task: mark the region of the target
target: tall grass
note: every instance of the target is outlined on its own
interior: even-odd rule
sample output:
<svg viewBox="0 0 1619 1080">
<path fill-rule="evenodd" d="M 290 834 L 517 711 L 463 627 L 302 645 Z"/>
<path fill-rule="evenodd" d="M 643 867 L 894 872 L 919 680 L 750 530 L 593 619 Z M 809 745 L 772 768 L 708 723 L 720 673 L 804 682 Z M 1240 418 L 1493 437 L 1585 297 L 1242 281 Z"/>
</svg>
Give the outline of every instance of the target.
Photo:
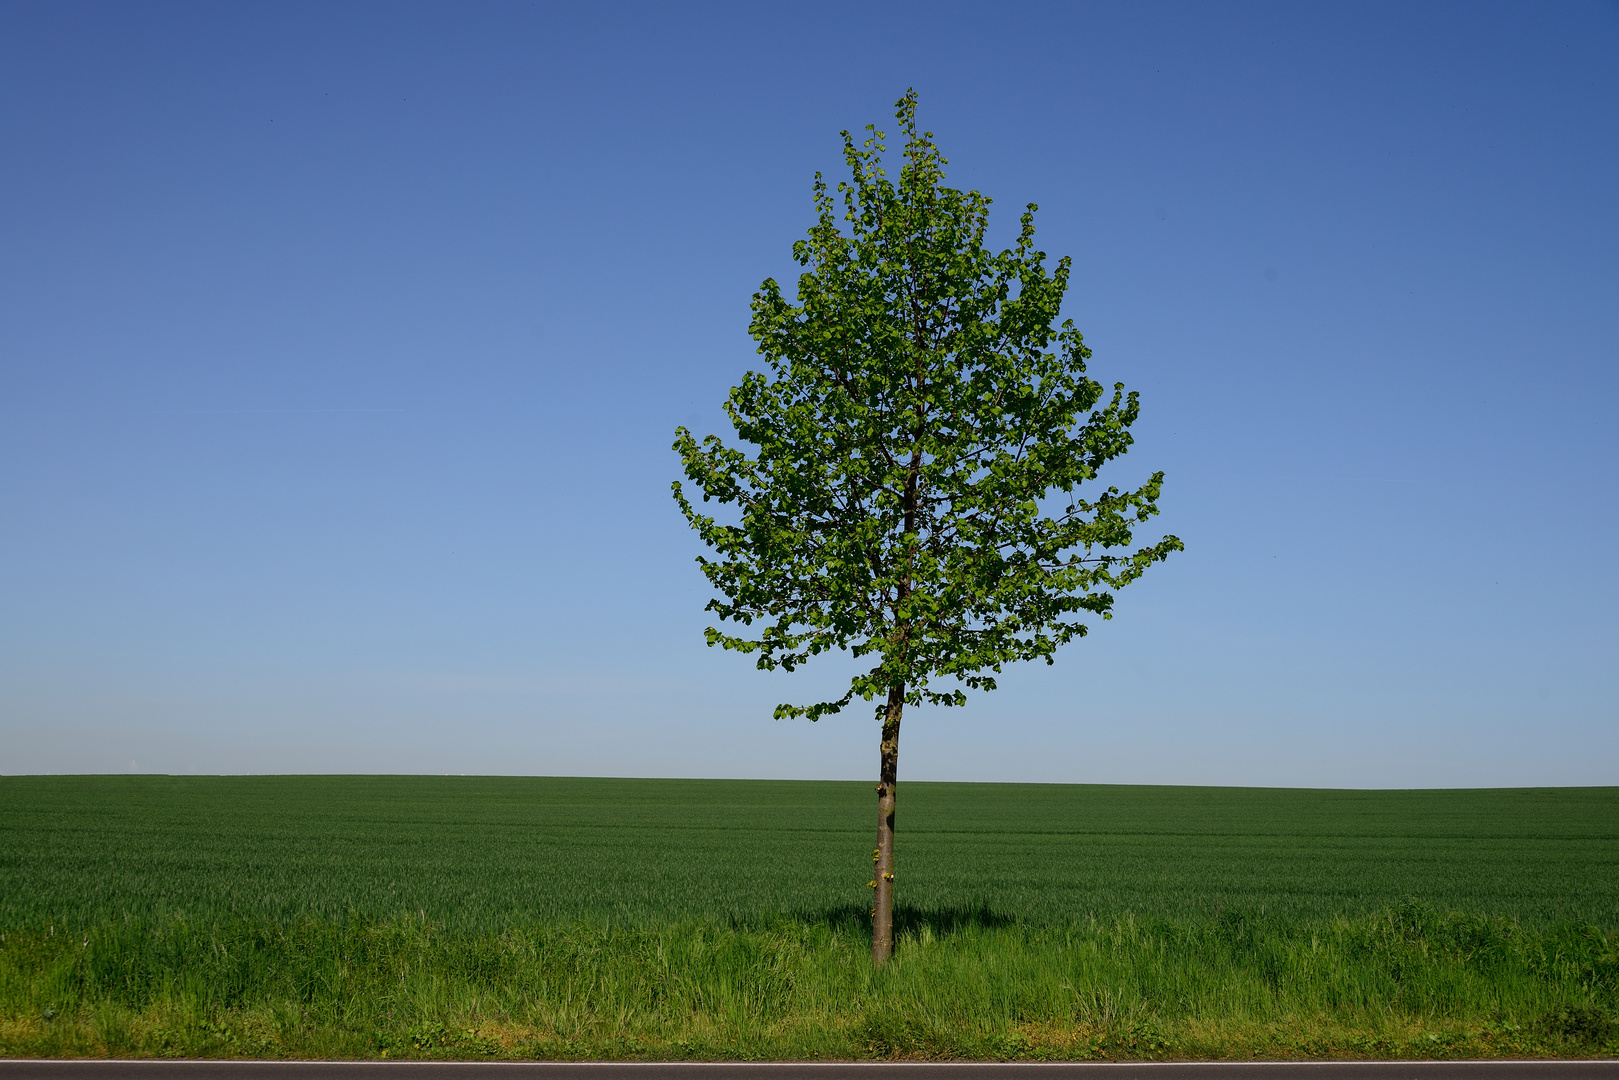
<svg viewBox="0 0 1619 1080">
<path fill-rule="evenodd" d="M 1122 918 L 1034 928 L 982 917 L 909 917 L 892 964 L 879 972 L 868 963 L 869 940 L 851 920 L 746 927 L 682 924 L 652 928 L 525 925 L 494 933 L 454 933 L 426 921 L 272 924 L 126 920 L 74 931 L 7 932 L 0 948 L 0 1050 L 9 1054 L 165 1054 L 243 1056 L 846 1058 L 859 1057 L 1081 1058 L 1520 1055 L 1614 1053 L 1619 934 L 1588 929 L 1530 930 L 1509 919 L 1449 914 L 1408 903 L 1370 915 L 1304 924 L 1234 914 L 1200 922 Z"/>
<path fill-rule="evenodd" d="M 1305 792 L 914 784 L 905 788 L 898 951 L 887 970 L 872 969 L 860 872 L 870 866 L 866 785 L 429 778 L 140 778 L 0 778 L 0 1054 L 425 1057 L 944 1058 L 1387 1057 L 1619 1053 L 1618 791 Z"/>
</svg>

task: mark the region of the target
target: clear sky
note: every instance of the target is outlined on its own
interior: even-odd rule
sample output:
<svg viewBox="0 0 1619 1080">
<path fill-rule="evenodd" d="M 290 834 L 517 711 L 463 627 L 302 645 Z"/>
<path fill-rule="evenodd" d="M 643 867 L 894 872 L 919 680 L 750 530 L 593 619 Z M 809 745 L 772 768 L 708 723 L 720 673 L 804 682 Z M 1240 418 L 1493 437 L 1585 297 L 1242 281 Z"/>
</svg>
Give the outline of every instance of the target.
<svg viewBox="0 0 1619 1080">
<path fill-rule="evenodd" d="M 810 225 L 813 172 L 841 173 L 838 130 L 891 121 L 892 102 L 913 84 L 958 184 L 994 197 L 998 241 L 1010 240 L 1021 204 L 1038 201 L 1041 248 L 1076 260 L 1068 309 L 1095 349 L 1092 374 L 1142 391 L 1144 416 L 1113 483 L 1167 471 L 1159 525 L 1188 548 L 1119 596 L 1115 620 L 959 710 L 911 712 L 902 743 L 901 778 L 1358 786 L 1619 784 L 1619 476 L 1619 4 L 549 4 L 6 4 L 0 5 L 0 772 L 429 772 L 854 778 L 876 773 L 876 727 L 865 708 L 814 724 L 769 719 L 773 704 L 838 689 L 838 666 L 764 676 L 746 658 L 705 648 L 700 548 L 669 498 L 676 424 L 720 431 L 723 394 L 757 360 L 746 332 L 749 296 L 766 275 L 791 279 L 790 245 Z"/>
</svg>

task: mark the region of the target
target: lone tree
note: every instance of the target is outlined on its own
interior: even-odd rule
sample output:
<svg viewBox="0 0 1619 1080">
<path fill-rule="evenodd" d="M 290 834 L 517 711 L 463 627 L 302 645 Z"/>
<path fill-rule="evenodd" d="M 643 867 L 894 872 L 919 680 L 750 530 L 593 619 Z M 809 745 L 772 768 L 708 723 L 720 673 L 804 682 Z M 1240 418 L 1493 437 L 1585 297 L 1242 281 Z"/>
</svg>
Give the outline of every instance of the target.
<svg viewBox="0 0 1619 1080">
<path fill-rule="evenodd" d="M 817 222 L 792 250 L 803 271 L 794 305 L 770 278 L 753 297 L 750 331 L 771 373 L 747 372 L 724 405 L 739 437 L 757 449 L 754 456 L 679 427 L 674 447 L 703 500 L 737 507 L 735 525 L 701 513 L 676 481 L 673 494 L 690 524 L 717 556 L 697 560 L 719 596 L 706 606 L 739 632 L 707 628 L 707 643 L 757 655 L 760 670 L 791 669 L 835 648 L 870 661 L 839 700 L 776 707 L 775 716 L 821 718 L 859 699 L 882 701 L 873 915 L 873 961 L 884 964 L 892 952 L 897 740 L 904 706 L 965 704 L 963 688 L 992 691 L 1004 663 L 1040 658 L 1051 664 L 1056 648 L 1086 632 L 1084 613 L 1110 619 L 1113 593 L 1183 545 L 1173 535 L 1132 551 L 1132 528 L 1157 512 L 1161 471 L 1134 490 L 1078 490 L 1130 446 L 1139 400 L 1116 383 L 1110 396 L 1084 372 L 1090 353 L 1071 321 L 1057 322 L 1071 267 L 1065 257 L 1050 271 L 1033 245 L 1035 204 L 1027 206 L 1015 247 L 996 253 L 983 246 L 990 198 L 942 186 L 944 158 L 915 121 L 915 90 L 896 103 L 905 156 L 897 184 L 881 168 L 885 135 L 870 125 L 863 146 L 842 132 L 852 179 L 832 193 L 819 173 L 814 182 Z"/>
</svg>

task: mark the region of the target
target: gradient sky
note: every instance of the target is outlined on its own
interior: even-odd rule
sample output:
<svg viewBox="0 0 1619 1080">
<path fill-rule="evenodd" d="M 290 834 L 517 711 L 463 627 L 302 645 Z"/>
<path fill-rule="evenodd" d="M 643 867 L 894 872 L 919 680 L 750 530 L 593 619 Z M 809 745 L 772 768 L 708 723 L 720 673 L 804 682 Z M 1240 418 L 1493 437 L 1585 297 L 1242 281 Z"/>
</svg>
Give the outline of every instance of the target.
<svg viewBox="0 0 1619 1080">
<path fill-rule="evenodd" d="M 1142 391 L 1136 448 L 1103 477 L 1121 485 L 1166 470 L 1160 526 L 1188 548 L 1119 596 L 1115 620 L 959 710 L 912 711 L 903 734 L 901 779 L 1361 786 L 1619 784 L 1616 354 L 1619 340 L 1619 4 L 640 5 L 84 4 L 0 3 L 0 772 L 424 772 L 862 778 L 876 772 L 876 726 L 865 708 L 814 724 L 769 719 L 775 702 L 840 692 L 838 663 L 779 676 L 705 645 L 700 549 L 669 498 L 676 424 L 720 431 L 722 396 L 757 359 L 746 333 L 749 296 L 766 275 L 791 280 L 790 244 L 811 224 L 811 175 L 840 175 L 839 129 L 891 124 L 892 102 L 912 84 L 958 184 L 994 197 L 996 242 L 1009 241 L 1022 203 L 1038 201 L 1040 247 L 1076 260 L 1068 309 L 1095 349 L 1092 374 Z"/>
</svg>

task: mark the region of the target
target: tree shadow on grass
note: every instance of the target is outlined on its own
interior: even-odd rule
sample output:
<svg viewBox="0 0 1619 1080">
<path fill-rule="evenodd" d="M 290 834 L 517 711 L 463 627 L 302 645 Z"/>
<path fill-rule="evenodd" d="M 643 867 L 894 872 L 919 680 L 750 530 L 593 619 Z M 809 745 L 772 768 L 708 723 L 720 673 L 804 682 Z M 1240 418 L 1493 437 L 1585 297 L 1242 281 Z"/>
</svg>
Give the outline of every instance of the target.
<svg viewBox="0 0 1619 1080">
<path fill-rule="evenodd" d="M 949 934 L 968 929 L 1003 928 L 1017 925 L 1019 920 L 997 912 L 986 905 L 974 907 L 918 907 L 896 904 L 894 916 L 895 938 L 929 932 L 935 936 Z M 863 936 L 869 940 L 871 933 L 871 916 L 869 907 L 856 904 L 844 904 L 796 914 L 795 919 L 806 924 L 826 926 L 837 933 Z"/>
</svg>

